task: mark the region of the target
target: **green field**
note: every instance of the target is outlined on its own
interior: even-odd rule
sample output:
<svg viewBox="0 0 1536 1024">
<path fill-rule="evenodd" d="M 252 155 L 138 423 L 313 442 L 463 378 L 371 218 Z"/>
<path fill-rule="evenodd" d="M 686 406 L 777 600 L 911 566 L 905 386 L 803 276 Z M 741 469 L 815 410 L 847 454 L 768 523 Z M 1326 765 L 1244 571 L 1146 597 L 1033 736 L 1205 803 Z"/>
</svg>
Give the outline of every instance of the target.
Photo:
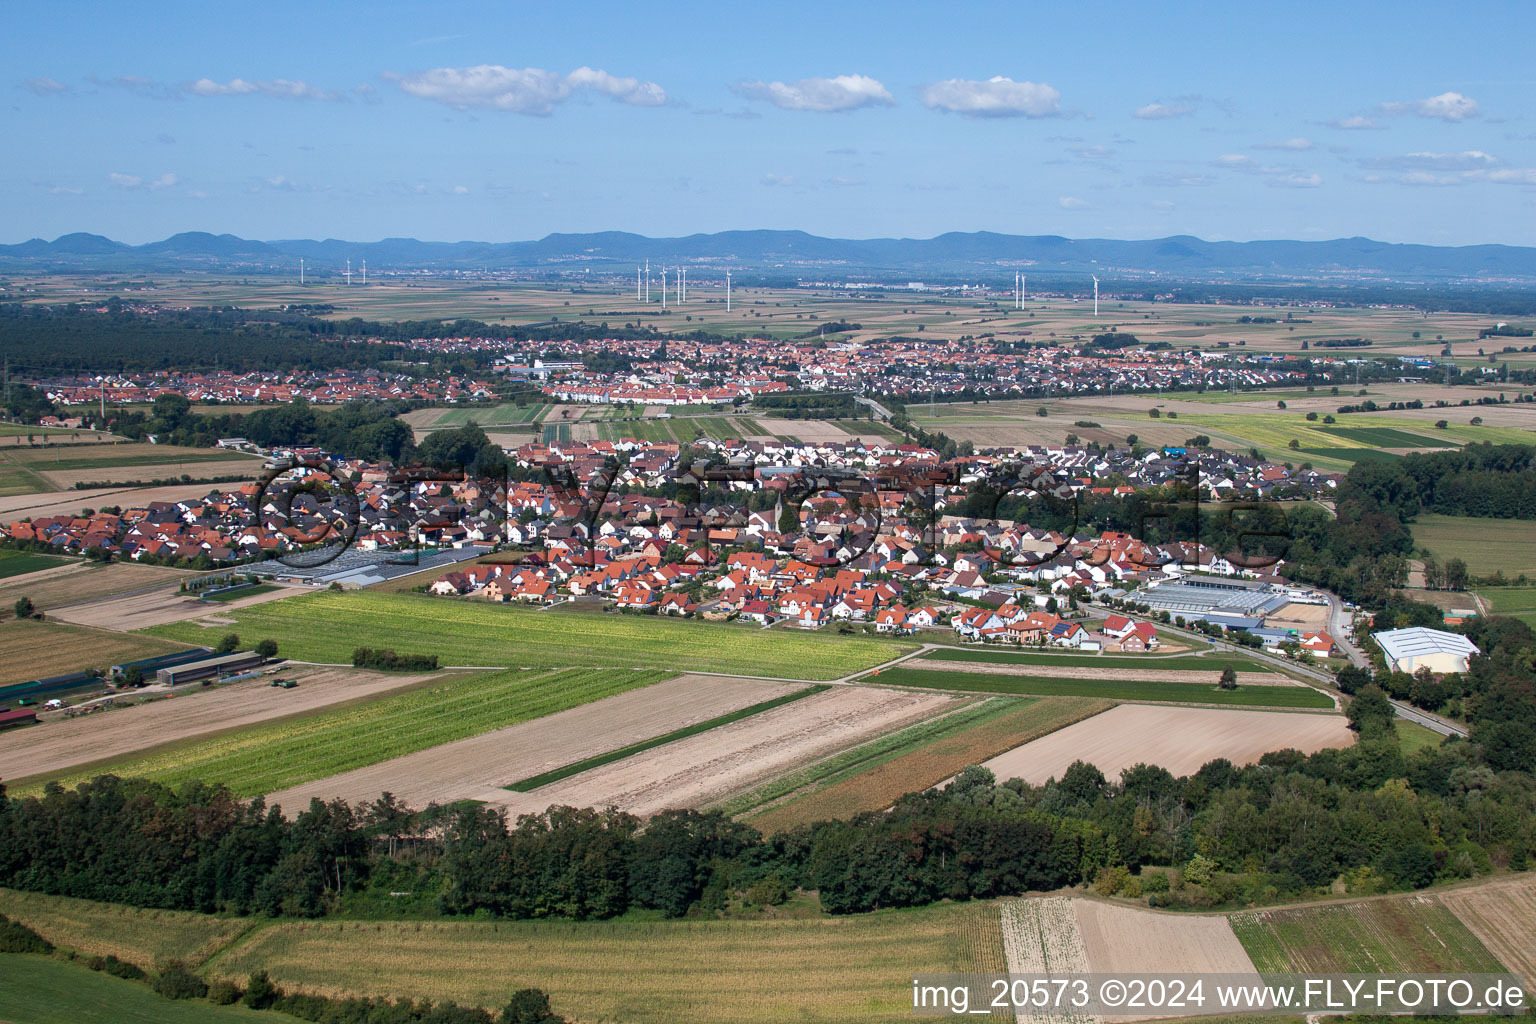
<svg viewBox="0 0 1536 1024">
<path fill-rule="evenodd" d="M 565 422 L 544 424 L 542 428 L 542 439 L 545 444 L 558 443 L 567 443 L 572 440 L 571 425 Z"/>
<path fill-rule="evenodd" d="M 148 454 L 134 454 L 115 457 L 88 458 L 82 457 L 47 458 L 40 456 L 29 460 L 30 467 L 43 472 L 159 466 L 173 468 L 180 465 L 210 462 L 227 462 L 250 461 L 252 465 L 259 465 L 259 461 L 242 453 L 229 451 L 209 452 L 205 451 L 189 452 L 173 449 L 164 455 Z"/>
<path fill-rule="evenodd" d="M 5 981 L 0 986 L 0 1019 L 12 1024 L 218 1024 L 242 1022 L 264 1022 L 268 1024 L 285 1019 L 267 1011 L 254 1011 L 239 1005 L 218 1007 L 204 1000 L 173 1001 L 157 995 L 148 985 L 89 970 L 85 965 L 37 955 L 5 955 L 0 964 Z"/>
<path fill-rule="evenodd" d="M 509 784 L 503 788 L 516 792 L 528 792 L 594 768 L 617 762 L 635 754 L 739 721 L 755 715 L 825 691 L 828 686 L 814 686 L 759 703 L 620 748 L 597 755 Z"/>
<path fill-rule="evenodd" d="M 177 959 L 199 962 L 217 951 L 247 928 L 248 920 L 178 911 L 144 909 L 124 905 L 0 888 L 0 912 L 29 926 L 54 945 L 89 955 L 114 955 L 148 969 L 166 960 Z"/>
<path fill-rule="evenodd" d="M 1350 464 L 1361 461 L 1375 460 L 1380 461 L 1391 461 L 1402 457 L 1396 454 L 1371 448 L 1304 448 L 1291 454 L 1290 461 L 1294 461 L 1296 457 L 1307 456 L 1309 461 L 1317 462 L 1322 461 Z"/>
<path fill-rule="evenodd" d="M 1232 915 L 1232 928 L 1259 971 L 1323 973 L 1503 972 L 1503 966 L 1451 911 L 1433 897 L 1413 897 Z"/>
<path fill-rule="evenodd" d="M 878 676 L 865 677 L 865 681 L 884 685 L 915 686 L 969 692 L 1046 696 L 1098 697 L 1111 700 L 1150 701 L 1295 708 L 1333 708 L 1330 697 L 1309 686 L 1272 685 L 1239 687 L 1229 691 L 1207 684 L 1191 683 L 1074 679 L 953 672 L 899 667 L 882 671 Z"/>
<path fill-rule="evenodd" d="M 1445 739 L 1441 734 L 1421 725 L 1399 718 L 1394 723 L 1400 749 L 1406 755 L 1424 749 L 1438 748 Z"/>
<path fill-rule="evenodd" d="M 1442 565 L 1451 558 L 1461 558 L 1474 576 L 1488 576 L 1501 571 L 1512 581 L 1522 573 L 1536 577 L 1536 522 L 1525 520 L 1494 519 L 1446 516 L 1420 513 L 1410 525 L 1415 546 L 1431 552 Z"/>
<path fill-rule="evenodd" d="M 0 548 L 0 580 L 66 564 L 71 560 L 58 556 Z"/>
<path fill-rule="evenodd" d="M 540 422 L 554 406 L 548 403 L 535 402 L 525 405 L 506 403 L 494 406 L 449 409 L 445 411 L 430 425 L 434 428 L 464 426 L 472 421 L 483 427 L 532 423 Z"/>
<path fill-rule="evenodd" d="M 1214 654 L 1207 656 L 1156 655 L 1124 656 L 1036 652 L 1017 652 L 968 648 L 930 649 L 916 660 L 934 660 L 996 664 L 1015 664 L 1041 666 L 1087 667 L 1181 671 L 1194 670 L 1220 671 L 1228 666 L 1240 671 L 1270 671 L 1270 667 L 1245 658 Z"/>
<path fill-rule="evenodd" d="M 767 431 L 750 416 L 678 416 L 674 413 L 672 418 L 608 419 L 596 424 L 599 439 L 613 441 L 628 438 L 642 441 L 692 443 L 701 429 L 704 436 L 716 439 L 739 439 L 752 436 L 767 435 Z"/>
<path fill-rule="evenodd" d="M 229 611 L 233 630 L 252 638 L 272 637 L 287 658 L 328 663 L 349 663 L 356 646 L 391 647 L 403 653 L 437 654 L 444 664 L 547 667 L 588 666 L 639 667 L 761 675 L 814 680 L 833 679 L 871 667 L 913 650 L 913 646 L 866 638 L 745 629 L 728 625 L 613 614 L 535 610 L 411 594 L 375 594 L 362 592 L 307 595 Z M 197 643 L 208 632 L 192 622 L 156 626 L 147 633 Z"/>
<path fill-rule="evenodd" d="M 1494 614 L 1505 615 L 1520 619 L 1536 629 L 1536 588 L 1524 587 L 1506 587 L 1502 588 L 1480 588 L 1477 592 L 1491 607 Z"/>
<path fill-rule="evenodd" d="M 1351 440 L 1367 446 L 1382 448 L 1411 448 L 1439 444 L 1439 439 L 1434 436 L 1434 428 L 1428 426 L 1425 433 L 1412 433 L 1393 427 L 1362 427 L 1333 425 L 1320 428 L 1322 432 Z"/>
<path fill-rule="evenodd" d="M 175 785 L 191 780 L 221 783 L 243 797 L 263 794 L 533 719 L 658 682 L 666 673 L 655 671 L 570 669 L 551 672 L 509 671 L 448 677 L 430 686 L 351 707 L 324 711 L 295 720 L 263 725 L 141 757 L 131 757 L 60 780 L 67 788 L 105 772 Z M 17 792 L 41 791 L 40 783 Z"/>
<path fill-rule="evenodd" d="M 279 586 L 275 584 L 258 584 L 238 589 L 212 594 L 203 595 L 199 599 L 206 602 L 225 603 L 279 590 Z"/>
</svg>

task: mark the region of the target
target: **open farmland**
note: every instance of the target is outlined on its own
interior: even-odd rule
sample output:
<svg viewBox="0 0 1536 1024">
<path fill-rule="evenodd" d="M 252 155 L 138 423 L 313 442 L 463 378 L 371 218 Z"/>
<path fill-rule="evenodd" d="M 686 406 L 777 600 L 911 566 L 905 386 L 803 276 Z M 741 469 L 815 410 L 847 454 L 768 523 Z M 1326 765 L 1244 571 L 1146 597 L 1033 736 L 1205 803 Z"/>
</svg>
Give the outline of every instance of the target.
<svg viewBox="0 0 1536 1024">
<path fill-rule="evenodd" d="M 710 731 L 655 748 L 526 793 L 507 791 L 481 794 L 479 798 L 506 807 L 514 814 L 538 812 L 554 804 L 601 807 L 614 806 L 643 816 L 670 807 L 707 806 L 799 766 L 953 708 L 957 703 L 952 697 L 857 687 L 837 687 Z"/>
<path fill-rule="evenodd" d="M 824 636 L 614 614 L 532 610 L 483 602 L 453 601 L 417 595 L 328 592 L 227 612 L 239 633 L 276 639 L 286 657 L 325 663 L 348 663 L 355 646 L 390 647 L 405 653 L 438 654 L 443 664 L 563 667 L 574 665 L 665 668 L 671 670 L 737 673 L 817 680 L 836 679 L 912 651 L 914 646 L 857 637 Z M 191 622 L 155 627 L 152 634 L 194 643 L 207 633 Z"/>
<path fill-rule="evenodd" d="M 1060 679 L 1089 680 L 1114 680 L 1126 682 L 1150 682 L 1191 683 L 1215 686 L 1221 679 L 1220 667 L 1203 666 L 1204 671 L 1193 669 L 1163 668 L 1145 663 L 1132 667 L 1117 667 L 1120 662 L 1111 662 L 1103 666 L 1058 666 L 1038 663 L 989 664 L 925 657 L 915 660 L 920 668 L 932 671 L 950 671 L 1030 677 L 1037 676 L 1050 676 Z M 1257 671 L 1237 671 L 1237 681 L 1241 686 L 1264 685 L 1293 685 L 1293 679 L 1278 673 Z M 1257 667 L 1248 662 L 1247 668 Z"/>
<path fill-rule="evenodd" d="M 294 585 L 274 585 L 233 592 L 225 599 L 204 603 L 170 586 L 147 592 L 134 592 L 96 600 L 83 601 L 50 612 L 50 616 L 73 623 L 125 631 L 142 629 L 163 624 L 210 617 L 223 619 L 232 611 L 300 595 L 310 590 Z M 201 629 L 205 639 L 196 642 L 207 645 L 209 629 Z M 245 642 L 252 644 L 261 638 L 248 635 Z"/>
<path fill-rule="evenodd" d="M 247 1009 L 244 1005 L 217 1006 L 203 1000 L 169 1001 L 146 986 L 91 970 L 83 963 L 33 955 L 6 957 L 6 984 L 0 987 L 0 1020 L 22 1024 L 259 1024 L 271 1021 L 271 1013 Z"/>
<path fill-rule="evenodd" d="M 0 889 L 0 912 L 27 925 L 54 944 L 92 955 L 112 955 L 147 968 L 169 959 L 203 960 L 248 927 L 247 920 L 176 911 L 147 909 L 39 893 Z"/>
<path fill-rule="evenodd" d="M 0 549 L 0 579 L 7 579 L 37 572 L 42 570 L 59 568 L 69 564 L 69 560 L 60 556 L 7 549 Z"/>
<path fill-rule="evenodd" d="M 1052 697 L 1028 701 L 995 698 L 975 709 L 957 712 L 938 721 L 923 723 L 817 763 L 776 781 L 755 795 L 757 804 L 787 794 L 789 798 L 746 820 L 764 832 L 782 831 L 806 823 L 884 809 L 904 794 L 929 788 L 1018 744 L 1044 735 L 1107 710 L 1110 702 L 1082 698 Z"/>
<path fill-rule="evenodd" d="M 1508 970 L 1522 974 L 1528 991 L 1536 988 L 1536 879 L 1527 873 L 1477 886 L 1445 892 L 1438 897 L 1441 904 L 1450 910 Z"/>
<path fill-rule="evenodd" d="M 138 704 L 133 693 L 117 695 L 112 711 L 98 711 L 84 717 L 46 721 L 41 727 L 20 732 L 0 733 L 0 778 L 12 784 L 30 777 L 52 775 L 215 734 L 232 732 L 263 721 L 305 714 L 320 708 L 364 699 L 422 683 L 432 676 L 384 673 L 358 669 L 285 666 L 281 675 L 298 680 L 299 687 L 292 690 L 271 687 L 265 680 L 247 680 Z"/>
<path fill-rule="evenodd" d="M 1524 587 L 1520 588 L 1506 587 L 1504 588 L 1481 588 L 1476 592 L 1491 608 L 1493 614 L 1509 616 L 1520 619 L 1536 629 L 1536 588 Z"/>
<path fill-rule="evenodd" d="M 153 637 L 132 635 L 45 621 L 13 619 L 0 623 L 0 686 L 95 668 L 104 669 L 113 664 L 185 649 L 185 645 Z"/>
<path fill-rule="evenodd" d="M 1207 655 L 1128 655 L 1055 653 L 1050 651 L 1015 651 L 970 647 L 945 647 L 926 651 L 915 661 L 973 662 L 980 664 L 1014 665 L 1051 671 L 1057 666 L 1118 669 L 1157 670 L 1210 670 L 1219 672 L 1228 666 L 1240 671 L 1253 669 L 1257 663 L 1250 658 L 1214 653 Z"/>
<path fill-rule="evenodd" d="M 1225 916 L 1165 913 L 1089 899 L 1074 900 L 1077 923 L 1087 952 L 1088 970 L 1098 973 L 1154 973 L 1177 972 L 1232 974 L 1256 972 L 1253 963 Z"/>
<path fill-rule="evenodd" d="M 298 720 L 254 726 L 244 731 L 139 758 L 114 762 L 112 773 L 175 785 L 191 780 L 225 784 L 239 796 L 255 796 L 549 714 L 658 681 L 662 673 L 648 671 L 571 669 L 553 672 L 506 671 L 479 675 L 460 674 L 444 678 L 440 683 L 348 708 L 329 710 Z M 100 770 L 62 778 L 67 788 L 86 780 Z M 35 784 L 22 792 L 41 789 Z"/>
<path fill-rule="evenodd" d="M 1536 577 L 1536 521 L 1458 517 L 1420 513 L 1410 525 L 1415 546 L 1429 551 L 1443 565 L 1452 558 L 1462 559 L 1473 576 L 1490 576 L 1499 571 L 1512 581 L 1522 574 Z"/>
<path fill-rule="evenodd" d="M 1222 690 L 1213 685 L 1158 681 L 1129 681 L 1017 675 L 1004 673 L 942 671 L 904 667 L 909 663 L 866 677 L 866 681 L 887 685 L 924 687 L 957 691 L 1042 696 L 1077 696 L 1130 701 L 1143 701 L 1322 709 L 1334 707 L 1333 699 L 1315 689 L 1301 685 L 1264 685 Z"/>
<path fill-rule="evenodd" d="M 0 446 L 0 470 L 19 480 L 27 479 L 41 482 L 35 490 L 66 490 L 78 483 L 129 483 L 184 476 L 209 477 L 258 473 L 263 462 L 258 458 L 222 450 L 133 443 L 104 445 L 55 446 L 46 448 L 21 448 Z"/>
<path fill-rule="evenodd" d="M 8 614 L 17 597 L 28 596 L 38 608 L 46 612 L 64 606 L 121 594 L 135 593 L 161 586 L 174 586 L 184 579 L 197 575 L 192 571 L 128 562 L 99 563 L 81 560 L 72 560 L 59 565 L 4 580 L 0 585 L 0 607 Z"/>
<path fill-rule="evenodd" d="M 1340 904 L 1263 911 L 1232 915 L 1232 928 L 1260 971 L 1327 973 L 1500 972 L 1504 966 L 1438 897 L 1426 894 Z"/>
<path fill-rule="evenodd" d="M 565 922 L 283 922 L 255 931 L 212 962 L 212 975 L 243 980 L 252 970 L 267 969 L 278 984 L 329 994 L 403 995 L 479 1005 L 500 1005 L 510 989 L 534 985 L 550 993 L 554 1011 L 580 1021 L 622 1021 L 628 1024 L 762 1024 L 766 1022 L 891 1021 L 910 1014 L 910 987 L 901 980 L 910 972 L 966 972 L 998 969 L 986 954 L 997 944 L 984 938 L 995 928 L 995 911 L 987 904 L 951 904 L 834 918 L 731 920 Z"/>
<path fill-rule="evenodd" d="M 1157 764 L 1177 776 L 1191 774 L 1212 759 L 1224 757 L 1239 765 L 1253 762 L 1266 752 L 1294 747 L 1308 754 L 1324 748 L 1349 746 L 1354 738 L 1343 716 L 1219 709 L 1158 707 L 1145 705 L 1122 705 L 1091 719 L 1019 746 L 984 763 L 1000 780 L 1017 777 L 1036 784 L 1061 775 L 1076 759 L 1091 763 L 1112 780 L 1125 769 L 1139 763 Z"/>
<path fill-rule="evenodd" d="M 310 797 L 345 799 L 353 803 L 374 799 L 386 789 L 410 806 L 502 795 L 502 787 L 529 776 L 647 739 L 799 689 L 795 684 L 684 675 L 516 724 L 417 751 L 271 793 L 268 801 L 296 811 L 307 805 Z"/>
</svg>

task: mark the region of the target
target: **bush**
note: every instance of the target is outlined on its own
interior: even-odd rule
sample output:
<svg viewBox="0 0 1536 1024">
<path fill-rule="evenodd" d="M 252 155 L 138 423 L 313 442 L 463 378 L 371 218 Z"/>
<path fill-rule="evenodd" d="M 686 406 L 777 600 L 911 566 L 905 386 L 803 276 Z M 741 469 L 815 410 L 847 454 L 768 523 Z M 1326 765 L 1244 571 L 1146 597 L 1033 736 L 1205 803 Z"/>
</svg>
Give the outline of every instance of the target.
<svg viewBox="0 0 1536 1024">
<path fill-rule="evenodd" d="M 203 998 L 208 995 L 208 985 L 182 962 L 174 961 L 165 967 L 155 979 L 152 986 L 157 993 L 166 998 L 176 1000 Z"/>
<path fill-rule="evenodd" d="M 48 953 L 53 951 L 54 947 L 30 928 L 5 916 L 0 913 L 0 953 Z"/>
<path fill-rule="evenodd" d="M 565 1019 L 551 1012 L 548 996 L 542 990 L 530 988 L 515 992 L 497 1020 L 497 1024 L 564 1024 Z"/>
<path fill-rule="evenodd" d="M 757 882 L 748 888 L 745 894 L 745 901 L 748 905 L 761 907 L 781 905 L 789 898 L 789 887 L 776 875 L 772 875 Z"/>
<path fill-rule="evenodd" d="M 239 636 L 235 633 L 231 633 L 223 636 L 220 640 L 216 648 L 216 653 L 230 653 L 235 651 L 239 645 Z"/>
<path fill-rule="evenodd" d="M 1098 873 L 1093 884 L 1095 889 L 1100 895 L 1107 896 L 1115 895 L 1122 889 L 1129 874 L 1128 870 L 1124 865 L 1102 868 Z"/>
<path fill-rule="evenodd" d="M 14 613 L 17 619 L 23 619 L 30 618 L 34 613 L 35 607 L 32 601 L 26 596 L 22 596 L 15 600 L 13 607 Z"/>
<path fill-rule="evenodd" d="M 254 648 L 255 652 L 263 658 L 269 660 L 276 657 L 278 650 L 278 644 L 273 640 L 269 638 L 260 641 Z"/>
<path fill-rule="evenodd" d="M 251 973 L 242 1000 L 247 1007 L 259 1010 L 269 1008 L 283 994 L 271 980 L 265 970 Z"/>
<path fill-rule="evenodd" d="M 116 956 L 110 954 L 104 957 L 96 956 L 86 961 L 86 966 L 92 970 L 105 972 L 113 976 L 129 980 L 141 980 L 146 977 L 145 972 L 134 964 L 119 960 Z"/>
<path fill-rule="evenodd" d="M 212 1003 L 219 1005 L 231 1005 L 239 1001 L 243 993 L 236 983 L 221 979 L 213 982 L 208 988 L 207 998 Z"/>
<path fill-rule="evenodd" d="M 438 655 L 399 655 L 392 649 L 374 649 L 361 647 L 354 650 L 352 658 L 353 667 L 368 668 L 386 671 L 410 671 L 433 670 L 438 669 Z"/>
</svg>

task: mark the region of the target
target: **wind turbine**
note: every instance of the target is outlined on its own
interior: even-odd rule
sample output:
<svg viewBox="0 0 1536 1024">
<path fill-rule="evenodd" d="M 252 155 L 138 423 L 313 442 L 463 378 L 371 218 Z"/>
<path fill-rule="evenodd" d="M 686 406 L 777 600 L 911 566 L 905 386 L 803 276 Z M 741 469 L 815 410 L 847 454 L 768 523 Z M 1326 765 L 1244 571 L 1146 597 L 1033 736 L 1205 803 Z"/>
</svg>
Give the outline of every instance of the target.
<svg viewBox="0 0 1536 1024">
<path fill-rule="evenodd" d="M 351 284 L 351 278 L 350 257 L 346 261 L 346 268 L 345 273 L 346 283 L 349 287 Z"/>
<path fill-rule="evenodd" d="M 1099 314 L 1099 279 L 1095 276 L 1091 275 L 1093 279 L 1094 287 L 1094 317 L 1097 318 Z"/>
<path fill-rule="evenodd" d="M 302 257 L 300 260 L 300 280 L 301 288 L 304 284 L 304 261 Z"/>
<path fill-rule="evenodd" d="M 366 258 L 362 262 L 362 285 L 366 287 L 367 279 L 367 275 Z"/>
<path fill-rule="evenodd" d="M 648 304 L 650 300 L 649 293 L 649 286 L 650 282 L 649 277 L 649 270 L 648 257 L 645 262 L 645 266 L 644 270 L 645 276 L 645 292 L 644 301 Z"/>
<path fill-rule="evenodd" d="M 661 268 L 660 278 L 661 284 L 661 308 L 665 311 L 667 304 L 667 271 L 664 265 Z"/>
<path fill-rule="evenodd" d="M 727 284 L 727 312 L 731 312 L 731 273 L 728 268 L 726 272 Z"/>
<path fill-rule="evenodd" d="M 637 268 L 637 303 L 641 298 L 641 272 L 640 268 Z"/>
</svg>

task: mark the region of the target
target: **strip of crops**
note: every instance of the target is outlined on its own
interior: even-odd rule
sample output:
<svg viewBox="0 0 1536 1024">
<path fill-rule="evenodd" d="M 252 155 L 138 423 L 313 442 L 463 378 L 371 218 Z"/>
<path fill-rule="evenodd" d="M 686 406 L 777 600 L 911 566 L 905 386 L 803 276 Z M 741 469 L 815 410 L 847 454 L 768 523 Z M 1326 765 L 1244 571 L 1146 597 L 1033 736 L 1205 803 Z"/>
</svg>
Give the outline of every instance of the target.
<svg viewBox="0 0 1536 1024">
<path fill-rule="evenodd" d="M 927 651 L 916 660 L 1032 665 L 1059 665 L 1069 667 L 1087 667 L 1137 669 L 1196 670 L 1220 671 L 1227 667 L 1248 671 L 1268 668 L 1248 659 L 1224 656 L 1160 656 L 1150 655 L 1125 657 L 1085 654 L 1028 653 L 968 648 L 946 648 Z"/>
<path fill-rule="evenodd" d="M 1213 685 L 1190 683 L 1063 679 L 1045 677 L 966 673 L 898 668 L 884 671 L 866 681 L 893 685 L 976 692 L 1047 696 L 1071 696 L 1098 697 L 1114 700 L 1150 701 L 1299 708 L 1333 708 L 1333 700 L 1311 687 L 1282 685 L 1243 687 L 1225 691 Z"/>
<path fill-rule="evenodd" d="M 1233 916 L 1233 930 L 1259 969 L 1327 973 L 1498 972 L 1505 968 L 1450 910 L 1433 897 L 1412 897 L 1347 904 L 1268 911 Z"/>
<path fill-rule="evenodd" d="M 404 654 L 437 654 L 443 664 L 563 668 L 571 666 L 644 667 L 827 680 L 866 669 L 913 650 L 912 646 L 874 639 L 762 630 L 653 617 L 529 610 L 512 606 L 402 594 L 324 592 L 227 611 L 236 624 L 230 627 L 249 643 L 272 637 L 285 657 L 322 663 L 349 664 L 355 647 L 392 648 Z M 191 621 L 150 628 L 150 633 L 191 643 L 207 642 L 207 630 Z"/>
<path fill-rule="evenodd" d="M 588 770 L 618 761 L 638 753 L 720 727 L 827 690 L 829 686 L 819 685 L 758 703 L 734 712 L 691 725 L 602 754 L 593 756 L 508 785 L 503 788 L 516 792 L 527 792 Z"/>
<path fill-rule="evenodd" d="M 357 706 L 324 712 L 307 718 L 259 726 L 219 738 L 116 763 L 109 768 L 114 775 L 144 778 L 173 785 L 194 779 L 224 784 L 241 797 L 271 792 L 554 713 L 657 682 L 668 674 L 658 671 L 571 669 L 554 672 L 507 671 L 446 677 L 439 684 Z M 75 785 L 106 770 L 101 768 L 59 780 L 66 786 Z"/>
</svg>

